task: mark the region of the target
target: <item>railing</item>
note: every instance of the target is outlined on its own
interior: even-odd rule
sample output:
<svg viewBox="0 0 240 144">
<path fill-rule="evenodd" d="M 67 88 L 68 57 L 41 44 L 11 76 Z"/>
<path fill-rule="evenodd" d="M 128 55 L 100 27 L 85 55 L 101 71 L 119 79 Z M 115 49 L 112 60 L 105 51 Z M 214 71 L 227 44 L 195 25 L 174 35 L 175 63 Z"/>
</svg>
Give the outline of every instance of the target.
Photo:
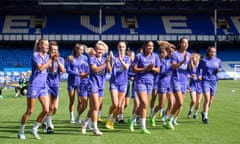
<svg viewBox="0 0 240 144">
<path fill-rule="evenodd" d="M 182 37 L 186 37 L 191 41 L 199 41 L 212 42 L 216 40 L 218 42 L 229 42 L 240 41 L 240 35 L 217 35 L 215 40 L 215 35 L 193 35 L 195 34 L 187 35 L 182 34 L 180 35 L 168 35 L 148 34 L 119 34 L 105 34 L 101 35 L 95 34 L 43 34 L 45 35 L 37 34 L 0 34 L 0 41 L 33 41 L 37 39 L 44 38 L 51 40 L 62 41 L 95 41 L 99 40 L 112 41 L 126 40 L 127 41 L 135 41 L 156 40 L 161 40 L 176 41 L 180 39 Z"/>
</svg>

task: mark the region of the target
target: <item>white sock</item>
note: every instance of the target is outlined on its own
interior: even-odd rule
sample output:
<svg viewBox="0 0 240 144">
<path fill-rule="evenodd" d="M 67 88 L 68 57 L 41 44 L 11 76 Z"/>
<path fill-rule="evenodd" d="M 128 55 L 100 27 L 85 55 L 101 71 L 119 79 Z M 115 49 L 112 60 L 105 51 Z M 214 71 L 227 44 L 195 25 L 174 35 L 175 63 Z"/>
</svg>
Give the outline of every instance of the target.
<svg viewBox="0 0 240 144">
<path fill-rule="evenodd" d="M 198 115 L 198 110 L 195 109 L 194 115 Z"/>
<path fill-rule="evenodd" d="M 169 120 L 170 118 L 170 122 L 172 122 L 174 118 L 173 114 L 172 116 L 171 114 Z"/>
<path fill-rule="evenodd" d="M 25 125 L 21 125 L 20 128 L 19 132 L 24 133 Z"/>
<path fill-rule="evenodd" d="M 89 122 L 91 121 L 92 122 L 91 118 L 86 118 L 82 124 L 84 125 L 82 126 L 86 128 L 87 127 Z"/>
<path fill-rule="evenodd" d="M 108 120 L 109 118 L 111 121 L 113 114 L 109 114 L 108 116 Z"/>
<path fill-rule="evenodd" d="M 163 123 L 165 120 L 166 122 L 167 116 L 164 115 L 162 118 Z"/>
<path fill-rule="evenodd" d="M 33 125 L 33 129 L 38 129 L 41 124 L 40 122 L 35 122 L 34 127 Z"/>
<path fill-rule="evenodd" d="M 89 119 L 87 124 L 88 124 L 89 127 L 92 127 L 92 121 L 93 120 Z"/>
<path fill-rule="evenodd" d="M 101 112 L 103 111 L 99 110 L 98 113 L 98 117 L 101 117 Z"/>
<path fill-rule="evenodd" d="M 74 120 L 74 112 L 70 112 L 70 119 L 73 120 Z"/>
<path fill-rule="evenodd" d="M 151 111 L 151 118 L 154 114 L 154 108 L 152 108 Z"/>
<path fill-rule="evenodd" d="M 136 114 L 134 112 L 131 118 L 131 121 L 134 121 L 136 118 Z"/>
<path fill-rule="evenodd" d="M 173 121 L 175 124 L 177 122 L 178 116 L 174 118 Z"/>
<path fill-rule="evenodd" d="M 146 118 L 141 118 L 140 122 L 141 120 L 141 127 L 142 129 L 146 129 Z"/>
<path fill-rule="evenodd" d="M 119 114 L 119 120 L 124 120 L 124 118 L 123 114 Z"/>
<path fill-rule="evenodd" d="M 96 130 L 98 129 L 97 122 L 93 122 L 93 129 Z"/>
<path fill-rule="evenodd" d="M 52 128 L 52 117 L 51 116 L 47 116 L 46 118 L 47 126 Z"/>
<path fill-rule="evenodd" d="M 192 108 L 194 107 L 190 107 L 189 110 L 190 111 L 192 112 Z"/>
<path fill-rule="evenodd" d="M 154 110 L 152 114 L 151 112 L 151 118 L 153 118 L 154 117 L 156 113 L 154 113 Z"/>
<path fill-rule="evenodd" d="M 114 124 L 116 120 L 116 118 L 112 118 L 112 123 Z"/>
<path fill-rule="evenodd" d="M 159 111 L 161 113 L 163 113 L 163 109 L 164 110 L 162 107 Z"/>
<path fill-rule="evenodd" d="M 206 119 L 208 119 L 208 113 L 207 112 L 203 112 L 205 120 Z"/>
<path fill-rule="evenodd" d="M 165 120 L 168 120 L 169 119 L 169 115 L 166 115 L 165 118 Z"/>
</svg>

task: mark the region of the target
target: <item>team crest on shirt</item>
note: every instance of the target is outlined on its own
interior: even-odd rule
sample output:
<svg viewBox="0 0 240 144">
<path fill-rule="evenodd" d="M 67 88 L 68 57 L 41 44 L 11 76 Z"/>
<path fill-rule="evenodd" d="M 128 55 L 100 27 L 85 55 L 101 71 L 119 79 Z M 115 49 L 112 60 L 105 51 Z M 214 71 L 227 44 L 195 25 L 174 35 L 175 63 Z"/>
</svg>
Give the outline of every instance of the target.
<svg viewBox="0 0 240 144">
<path fill-rule="evenodd" d="M 178 68 L 185 70 L 187 70 L 187 64 L 183 63 L 185 64 L 183 64 Z"/>
<path fill-rule="evenodd" d="M 103 70 L 98 72 L 97 74 L 100 75 L 105 75 L 105 70 L 103 68 Z"/>
<path fill-rule="evenodd" d="M 214 62 L 214 66 L 218 67 L 218 62 Z"/>
<path fill-rule="evenodd" d="M 121 66 L 117 66 L 116 69 L 117 72 L 123 72 L 124 70 L 125 69 Z"/>
<path fill-rule="evenodd" d="M 32 96 L 36 96 L 37 95 L 37 91 L 36 90 L 32 90 L 31 94 Z"/>
</svg>

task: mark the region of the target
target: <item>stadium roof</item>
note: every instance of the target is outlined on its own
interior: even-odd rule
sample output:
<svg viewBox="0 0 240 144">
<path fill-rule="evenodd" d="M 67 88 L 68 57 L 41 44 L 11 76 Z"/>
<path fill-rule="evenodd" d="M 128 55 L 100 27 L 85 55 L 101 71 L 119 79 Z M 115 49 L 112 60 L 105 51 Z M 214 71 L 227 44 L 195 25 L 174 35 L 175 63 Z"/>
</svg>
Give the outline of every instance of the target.
<svg viewBox="0 0 240 144">
<path fill-rule="evenodd" d="M 5 0 L 0 2 L 0 13 L 27 13 L 31 12 L 40 13 L 44 12 L 48 13 L 57 12 L 61 11 L 66 13 L 77 12 L 90 12 L 99 8 L 106 9 L 110 11 L 115 11 L 119 12 L 119 10 L 126 12 L 152 11 L 165 12 L 175 12 L 178 10 L 182 12 L 186 11 L 187 12 L 191 11 L 192 12 L 208 12 L 217 9 L 224 12 L 239 12 L 240 0 Z"/>
</svg>

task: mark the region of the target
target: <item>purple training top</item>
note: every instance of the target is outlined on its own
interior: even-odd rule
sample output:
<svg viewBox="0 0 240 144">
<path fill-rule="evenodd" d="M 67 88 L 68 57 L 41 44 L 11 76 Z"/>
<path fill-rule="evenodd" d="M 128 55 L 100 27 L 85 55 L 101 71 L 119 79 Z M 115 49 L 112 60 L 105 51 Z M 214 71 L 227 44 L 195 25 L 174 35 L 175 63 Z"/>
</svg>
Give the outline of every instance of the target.
<svg viewBox="0 0 240 144">
<path fill-rule="evenodd" d="M 170 87 L 170 84 L 172 72 L 171 59 L 167 57 L 168 58 L 161 59 L 160 62 L 161 63 L 160 66 L 160 73 L 158 74 L 159 76 L 159 87 L 160 87 L 164 86 L 165 88 L 167 84 L 168 86 L 166 87 Z"/>
<path fill-rule="evenodd" d="M 188 51 L 187 54 L 187 58 L 185 62 L 181 66 L 174 70 L 173 71 L 172 77 L 173 79 L 181 82 L 182 83 L 187 83 L 189 71 L 189 64 L 191 55 Z M 171 57 L 171 63 L 176 62 L 174 63 L 179 63 L 183 61 L 184 59 L 184 55 L 180 53 L 177 51 L 173 52 L 173 53 Z"/>
<path fill-rule="evenodd" d="M 46 54 L 42 57 L 39 52 L 35 52 L 33 53 L 32 62 L 32 73 L 29 80 L 29 86 L 32 87 L 30 86 L 37 87 L 44 87 L 48 84 L 46 83 L 47 81 L 47 75 L 48 77 L 47 69 L 45 69 L 45 70 L 41 72 L 37 67 L 38 64 L 41 64 L 42 65 L 46 63 L 49 59 L 49 55 L 47 54 Z"/>
<path fill-rule="evenodd" d="M 118 56 L 116 56 L 115 58 L 114 56 L 113 63 L 112 73 L 111 76 L 110 83 L 112 83 L 120 85 L 127 85 L 128 81 L 128 69 L 124 69 L 124 68 L 121 62 L 120 61 Z M 130 60 L 129 56 L 125 56 L 124 55 L 123 60 L 126 64 L 130 65 Z"/>
<path fill-rule="evenodd" d="M 137 65 L 138 68 L 142 68 L 146 67 L 150 64 L 153 63 L 154 65 L 154 67 L 160 67 L 160 63 L 159 56 L 157 54 L 153 53 L 152 52 L 151 56 L 145 56 L 145 54 L 144 53 L 141 53 L 137 54 L 134 60 L 132 65 Z M 150 71 L 152 72 L 143 72 L 137 73 L 135 77 L 137 81 L 138 80 L 147 81 L 153 83 L 154 77 L 154 72 Z"/>
<path fill-rule="evenodd" d="M 104 89 L 105 87 L 106 78 L 105 78 L 107 73 L 107 69 L 105 68 L 101 71 L 97 73 L 94 73 L 91 69 L 90 67 L 89 83 L 89 86 L 100 89 Z M 101 62 L 98 58 L 94 56 L 90 58 L 89 65 L 91 66 L 93 64 L 97 66 L 97 67 L 103 64 L 104 63 L 106 58 L 104 57 L 102 57 Z"/>
<path fill-rule="evenodd" d="M 199 64 L 198 71 L 200 71 L 202 76 L 202 79 L 205 80 L 216 81 L 218 80 L 217 73 L 218 71 L 217 70 L 218 68 L 222 69 L 221 61 L 220 59 L 215 57 L 211 59 L 204 57 L 206 58 L 201 59 Z"/>
<path fill-rule="evenodd" d="M 79 70 L 81 74 L 81 72 L 84 73 L 89 73 L 90 71 L 89 65 L 86 61 L 82 61 L 80 65 L 80 69 Z M 81 85 L 84 84 L 85 85 L 89 83 L 89 76 L 85 76 L 87 77 L 81 78 Z"/>
<path fill-rule="evenodd" d="M 54 62 L 54 70 L 56 70 L 52 73 L 53 72 L 48 72 L 48 76 L 47 79 L 48 86 L 53 87 L 59 87 L 60 85 L 61 75 L 61 71 L 60 73 L 59 68 L 57 62 Z M 59 59 L 60 63 L 64 65 L 64 59 L 61 57 L 59 57 Z"/>
<path fill-rule="evenodd" d="M 80 75 L 79 68 L 82 61 L 86 61 L 87 63 L 88 59 L 87 56 L 83 55 L 79 56 L 81 57 L 74 57 L 74 59 L 75 60 L 71 61 L 68 60 L 66 64 L 66 71 L 69 75 L 68 76 L 68 84 L 70 85 L 79 86 L 80 82 L 80 78 L 79 73 Z"/>
</svg>

